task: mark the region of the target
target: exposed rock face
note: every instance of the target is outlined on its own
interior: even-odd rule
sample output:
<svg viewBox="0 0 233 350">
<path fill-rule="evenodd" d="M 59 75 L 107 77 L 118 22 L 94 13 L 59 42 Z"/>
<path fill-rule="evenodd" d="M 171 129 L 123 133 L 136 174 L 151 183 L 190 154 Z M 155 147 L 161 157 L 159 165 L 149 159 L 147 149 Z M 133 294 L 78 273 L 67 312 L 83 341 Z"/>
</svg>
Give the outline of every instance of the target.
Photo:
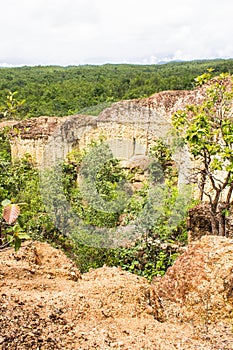
<svg viewBox="0 0 233 350">
<path fill-rule="evenodd" d="M 19 136 L 24 140 L 28 139 L 32 139 L 34 140 L 42 138 L 46 140 L 56 129 L 56 128 L 64 122 L 67 118 L 68 117 L 59 117 L 61 118 L 56 117 L 40 116 L 42 117 L 27 119 L 18 123 L 16 128 L 13 128 L 11 134 L 13 138 Z"/>
<path fill-rule="evenodd" d="M 174 316 L 184 321 L 200 322 L 205 324 L 223 321 L 232 322 L 233 312 L 233 240 L 224 237 L 210 236 L 203 236 L 201 240 L 193 243 L 188 247 L 187 251 L 178 258 L 172 267 L 169 268 L 166 274 L 163 278 L 156 278 L 154 282 L 156 290 L 161 298 L 168 318 Z"/>
<path fill-rule="evenodd" d="M 148 98 L 129 100 L 113 103 L 112 106 L 102 111 L 98 117 L 83 115 L 77 115 L 59 118 L 53 117 L 46 117 L 34 118 L 20 122 L 13 127 L 11 143 L 12 155 L 13 159 L 21 158 L 27 153 L 31 155 L 37 165 L 49 166 L 59 160 L 63 160 L 70 151 L 75 147 L 83 149 L 94 139 L 104 138 L 112 150 L 115 157 L 126 160 L 129 160 L 136 156 L 146 156 L 151 145 L 158 138 L 170 139 L 169 132 L 172 128 L 171 123 L 171 118 L 174 112 L 185 107 L 188 104 L 200 104 L 204 99 L 206 89 L 208 85 L 189 91 L 166 91 L 157 93 Z M 187 183 L 187 179 L 192 172 L 193 164 L 191 157 L 187 149 L 181 151 L 177 151 L 174 157 L 179 174 L 179 184 Z M 230 80 L 226 82 L 229 86 L 232 84 Z"/>
<path fill-rule="evenodd" d="M 18 124 L 18 121 L 14 120 L 9 120 L 1 122 L 0 123 L 0 130 L 3 130 L 5 128 L 11 128 L 15 125 Z"/>
<path fill-rule="evenodd" d="M 61 149 L 54 155 L 64 157 L 69 150 L 75 146 L 82 148 L 89 144 L 91 140 L 104 136 L 107 140 L 130 141 L 122 143 L 122 158 L 128 159 L 132 156 L 146 154 L 151 143 L 156 139 L 162 137 L 167 139 L 167 134 L 171 128 L 171 117 L 174 112 L 190 103 L 200 103 L 203 99 L 203 88 L 192 91 L 166 91 L 155 94 L 148 98 L 122 101 L 112 104 L 112 106 L 102 111 L 98 117 L 83 115 L 77 115 L 59 118 L 55 117 L 44 117 L 34 118 L 20 122 L 14 127 L 12 134 L 12 154 L 13 158 L 20 158 L 26 153 L 30 153 L 35 159 L 38 164 L 41 164 L 46 144 L 50 141 L 54 143 L 55 154 L 59 143 Z M 115 146 L 119 149 L 120 143 Z"/>
<path fill-rule="evenodd" d="M 11 142 L 12 155 L 13 159 L 21 158 L 26 154 L 30 154 L 37 165 L 47 166 L 59 159 L 64 159 L 68 153 L 75 147 L 82 149 L 88 145 L 93 140 L 103 136 L 109 144 L 115 157 L 122 159 L 129 160 L 135 157 L 146 156 L 150 145 L 158 138 L 168 138 L 168 133 L 171 128 L 171 117 L 173 112 L 191 102 L 195 103 L 200 101 L 203 96 L 200 89 L 193 91 L 167 91 L 156 94 L 148 98 L 118 102 L 113 104 L 110 108 L 105 109 L 98 117 L 79 115 L 60 118 L 52 117 L 46 117 L 34 118 L 20 122 L 13 127 Z M 186 150 L 182 154 L 178 154 L 176 160 L 179 170 L 179 180 L 181 183 L 186 181 L 187 175 L 191 170 L 190 156 Z"/>
<path fill-rule="evenodd" d="M 50 137 L 54 134 L 59 133 L 61 126 L 69 117 L 51 117 L 43 116 L 41 117 L 28 119 L 18 123 L 12 128 L 11 133 L 11 151 L 13 160 L 22 158 L 26 154 L 30 154 L 34 160 L 37 165 L 42 164 L 44 155 L 45 149 Z M 54 152 L 50 154 L 50 163 L 52 157 Z M 62 145 L 63 149 L 66 145 Z"/>
</svg>

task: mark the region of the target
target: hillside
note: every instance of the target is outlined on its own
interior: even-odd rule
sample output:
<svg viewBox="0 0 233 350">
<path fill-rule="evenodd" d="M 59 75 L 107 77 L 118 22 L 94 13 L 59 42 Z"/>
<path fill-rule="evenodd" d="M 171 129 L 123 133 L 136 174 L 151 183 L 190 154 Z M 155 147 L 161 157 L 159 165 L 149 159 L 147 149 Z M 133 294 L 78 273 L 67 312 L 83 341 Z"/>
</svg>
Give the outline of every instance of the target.
<svg viewBox="0 0 233 350">
<path fill-rule="evenodd" d="M 156 92 L 167 90 L 193 89 L 193 79 L 204 72 L 208 68 L 213 67 L 215 76 L 224 71 L 233 74 L 233 60 L 214 60 L 183 62 L 173 62 L 161 65 L 146 65 L 108 64 L 100 66 L 94 66 L 90 65 L 61 67 L 57 66 L 40 67 L 0 68 L 0 105 L 5 103 L 8 91 L 18 91 L 17 99 L 27 99 L 20 113 L 21 118 L 35 117 L 44 115 L 55 116 L 61 116 L 81 113 L 97 115 L 102 110 L 107 107 L 113 102 L 119 101 L 123 99 L 129 99 L 147 97 Z"/>
</svg>

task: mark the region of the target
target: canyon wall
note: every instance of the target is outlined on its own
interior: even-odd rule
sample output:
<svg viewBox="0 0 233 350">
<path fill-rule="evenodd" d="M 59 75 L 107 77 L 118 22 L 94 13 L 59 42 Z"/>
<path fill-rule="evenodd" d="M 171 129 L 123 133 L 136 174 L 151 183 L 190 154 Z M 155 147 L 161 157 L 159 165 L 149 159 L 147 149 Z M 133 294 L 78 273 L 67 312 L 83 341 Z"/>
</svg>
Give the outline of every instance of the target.
<svg viewBox="0 0 233 350">
<path fill-rule="evenodd" d="M 110 107 L 101 112 L 99 116 L 75 115 L 61 118 L 53 117 L 42 117 L 25 120 L 16 124 L 11 132 L 11 147 L 13 160 L 21 158 L 26 154 L 30 154 L 37 166 L 47 166 L 52 164 L 58 160 L 64 159 L 68 153 L 75 147 L 81 149 L 85 148 L 93 140 L 97 140 L 102 137 L 109 145 L 115 157 L 129 160 L 136 156 L 146 156 L 150 147 L 157 138 L 164 138 L 167 142 L 172 136 L 168 133 L 171 129 L 171 116 L 177 110 L 184 107 L 188 103 L 201 101 L 203 95 L 196 91 L 167 91 L 158 93 L 148 98 L 122 101 L 115 103 Z M 187 151 L 175 154 L 175 160 L 179 169 L 181 182 L 184 181 L 187 174 L 191 166 L 190 157 Z"/>
<path fill-rule="evenodd" d="M 204 101 L 206 86 L 203 86 L 191 91 L 166 91 L 155 94 L 148 98 L 121 101 L 113 104 L 101 112 L 98 117 L 79 114 L 65 117 L 45 117 L 33 118 L 19 122 L 12 127 L 11 133 L 11 150 L 13 160 L 22 158 L 26 154 L 30 154 L 36 165 L 44 167 L 52 165 L 59 160 L 63 160 L 73 148 L 84 149 L 92 141 L 102 138 L 109 144 L 114 156 L 123 160 L 132 160 L 138 156 L 147 156 L 150 147 L 156 139 L 162 138 L 169 143 L 172 137 L 170 132 L 172 128 L 171 119 L 173 113 L 180 109 L 184 109 L 187 104 L 199 104 Z M 179 183 L 187 183 L 187 179 L 191 173 L 194 164 L 187 149 L 177 150 L 174 155 L 174 160 L 178 169 L 179 175 Z"/>
</svg>

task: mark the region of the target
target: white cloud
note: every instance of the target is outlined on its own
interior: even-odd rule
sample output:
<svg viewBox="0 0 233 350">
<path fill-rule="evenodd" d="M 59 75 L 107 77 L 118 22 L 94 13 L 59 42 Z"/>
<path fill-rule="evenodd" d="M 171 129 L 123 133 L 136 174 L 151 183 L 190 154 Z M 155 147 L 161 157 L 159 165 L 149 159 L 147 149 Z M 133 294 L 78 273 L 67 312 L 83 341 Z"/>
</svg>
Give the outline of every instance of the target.
<svg viewBox="0 0 233 350">
<path fill-rule="evenodd" d="M 117 0 L 110 1 L 102 0 L 10 0 L 1 5 L 0 34 L 0 62 L 6 62 L 6 64 L 55 64 L 66 65 L 71 64 L 117 62 L 152 63 L 168 59 L 193 59 L 200 58 L 233 57 L 232 33 L 233 27 L 232 15 L 233 11 L 233 3 L 229 0 L 179 0 L 175 2 L 171 0 L 158 1 L 154 0 L 145 0 L 141 2 L 130 0 Z"/>
</svg>

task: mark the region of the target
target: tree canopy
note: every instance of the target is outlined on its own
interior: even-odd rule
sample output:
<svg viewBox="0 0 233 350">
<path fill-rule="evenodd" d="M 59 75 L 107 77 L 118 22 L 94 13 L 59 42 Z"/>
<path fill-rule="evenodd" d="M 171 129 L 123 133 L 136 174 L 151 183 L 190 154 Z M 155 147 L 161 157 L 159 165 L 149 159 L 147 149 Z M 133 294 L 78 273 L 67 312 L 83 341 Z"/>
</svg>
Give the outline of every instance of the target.
<svg viewBox="0 0 233 350">
<path fill-rule="evenodd" d="M 156 92 L 167 90 L 191 89 L 195 86 L 193 83 L 194 77 L 200 74 L 208 68 L 213 66 L 215 75 L 224 72 L 233 73 L 233 60 L 206 60 L 202 61 L 182 62 L 173 62 L 166 64 L 156 65 L 109 64 L 98 66 L 90 65 L 62 67 L 56 66 L 48 66 L 8 68 L 0 68 L 0 105 L 5 105 L 9 91 L 18 92 L 17 97 L 17 101 L 27 100 L 17 112 L 18 119 L 45 115 L 50 116 L 58 116 L 71 115 L 77 113 L 93 114 L 96 115 L 103 109 L 110 105 L 112 102 L 124 99 L 129 99 L 147 97 Z"/>
<path fill-rule="evenodd" d="M 205 93 L 205 98 L 202 103 L 194 105 L 190 105 L 174 114 L 173 119 L 173 123 L 176 129 L 187 145 L 195 161 L 196 161 L 192 177 L 194 181 L 198 186 L 201 192 L 201 199 L 208 199 L 210 206 L 211 222 L 213 234 L 225 235 L 225 216 L 229 207 L 233 190 L 233 117 L 232 113 L 233 91 L 233 77 L 223 73 L 211 80 L 211 69 L 209 71 L 196 78 L 196 82 L 198 86 L 208 83 Z"/>
</svg>

